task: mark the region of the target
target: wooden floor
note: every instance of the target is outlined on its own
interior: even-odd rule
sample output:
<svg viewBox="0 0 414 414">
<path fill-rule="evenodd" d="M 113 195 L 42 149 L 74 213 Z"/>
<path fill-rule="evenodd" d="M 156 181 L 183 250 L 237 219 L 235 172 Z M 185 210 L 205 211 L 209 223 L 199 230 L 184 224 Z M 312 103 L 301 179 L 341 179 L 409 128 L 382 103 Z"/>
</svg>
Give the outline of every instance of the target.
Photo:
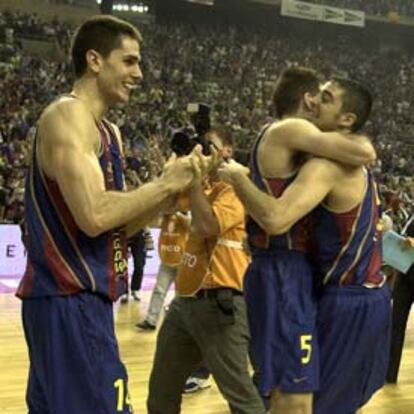
<svg viewBox="0 0 414 414">
<path fill-rule="evenodd" d="M 22 414 L 26 412 L 24 397 L 28 363 L 27 354 L 20 319 L 20 303 L 12 294 L 1 294 L 0 299 L 0 414 Z M 134 326 L 140 315 L 144 314 L 149 298 L 146 293 L 141 303 L 130 303 L 116 308 L 116 320 L 117 332 L 122 355 L 129 372 L 131 396 L 135 412 L 139 414 L 145 413 L 145 403 L 147 391 L 147 384 L 153 356 L 156 334 L 138 332 Z M 398 386 L 387 386 L 376 395 L 364 410 L 364 414 L 414 414 L 414 314 L 410 319 L 399 382 Z M 215 386 L 196 394 L 184 397 L 182 414 L 224 414 L 229 412 L 225 403 Z"/>
</svg>

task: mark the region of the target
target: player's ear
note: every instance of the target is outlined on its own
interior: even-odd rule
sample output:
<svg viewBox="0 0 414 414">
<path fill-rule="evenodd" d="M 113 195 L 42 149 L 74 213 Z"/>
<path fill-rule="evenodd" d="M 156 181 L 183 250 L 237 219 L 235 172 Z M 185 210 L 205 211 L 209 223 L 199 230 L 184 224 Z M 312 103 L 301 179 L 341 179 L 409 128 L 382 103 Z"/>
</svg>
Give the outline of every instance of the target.
<svg viewBox="0 0 414 414">
<path fill-rule="evenodd" d="M 311 112 L 314 113 L 317 111 L 318 103 L 318 98 L 319 94 L 313 95 L 310 93 L 308 92 L 304 94 L 303 102 L 306 110 Z"/>
<path fill-rule="evenodd" d="M 351 130 L 353 126 L 357 120 L 357 115 L 354 113 L 349 112 L 340 115 L 339 124 L 339 126 Z"/>
<path fill-rule="evenodd" d="M 93 49 L 89 49 L 86 53 L 86 59 L 88 68 L 89 68 L 95 73 L 99 73 L 100 70 L 102 66 L 102 57 L 99 52 Z"/>
</svg>

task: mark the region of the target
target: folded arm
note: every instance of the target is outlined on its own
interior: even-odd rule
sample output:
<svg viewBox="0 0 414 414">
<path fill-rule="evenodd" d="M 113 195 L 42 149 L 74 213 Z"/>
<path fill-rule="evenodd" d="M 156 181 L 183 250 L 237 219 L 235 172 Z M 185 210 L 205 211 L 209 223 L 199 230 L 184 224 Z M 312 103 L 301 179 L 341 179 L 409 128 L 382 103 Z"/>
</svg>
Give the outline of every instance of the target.
<svg viewBox="0 0 414 414">
<path fill-rule="evenodd" d="M 320 157 L 331 159 L 346 164 L 354 166 L 362 166 L 376 161 L 376 152 L 371 142 L 366 136 L 349 134 L 348 135 L 338 132 L 323 132 L 310 122 L 302 119 L 287 119 L 278 126 L 277 135 L 290 137 L 283 143 L 293 150 L 304 152 Z M 270 129 L 269 134 L 277 130 Z"/>
</svg>

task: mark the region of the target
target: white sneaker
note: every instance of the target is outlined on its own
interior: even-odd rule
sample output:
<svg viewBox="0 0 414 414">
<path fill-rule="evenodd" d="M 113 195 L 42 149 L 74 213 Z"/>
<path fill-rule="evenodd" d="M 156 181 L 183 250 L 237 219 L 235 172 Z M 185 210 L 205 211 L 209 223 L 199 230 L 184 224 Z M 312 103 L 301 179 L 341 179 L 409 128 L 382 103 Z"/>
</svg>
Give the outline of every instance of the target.
<svg viewBox="0 0 414 414">
<path fill-rule="evenodd" d="M 141 301 L 141 300 L 140 296 L 139 291 L 133 290 L 131 293 L 132 298 L 136 301 Z"/>
<path fill-rule="evenodd" d="M 195 377 L 190 376 L 187 380 L 185 385 L 184 388 L 183 393 L 192 393 L 211 387 L 211 384 L 209 378 L 203 379 Z"/>
<path fill-rule="evenodd" d="M 121 304 L 125 304 L 128 303 L 129 298 L 127 293 L 125 294 L 123 294 L 120 298 L 120 302 Z"/>
</svg>

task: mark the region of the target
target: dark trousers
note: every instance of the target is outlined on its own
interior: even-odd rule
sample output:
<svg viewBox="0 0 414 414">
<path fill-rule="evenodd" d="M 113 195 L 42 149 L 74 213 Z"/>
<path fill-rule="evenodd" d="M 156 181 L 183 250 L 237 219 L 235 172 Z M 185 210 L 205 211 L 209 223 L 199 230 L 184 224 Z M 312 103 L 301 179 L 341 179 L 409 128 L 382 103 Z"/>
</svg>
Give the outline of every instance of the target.
<svg viewBox="0 0 414 414">
<path fill-rule="evenodd" d="M 149 414 L 178 414 L 181 410 L 182 391 L 187 378 L 204 361 L 224 397 L 228 402 L 232 414 L 264 414 L 265 410 L 262 402 L 248 372 L 248 360 L 249 334 L 244 300 L 242 296 L 235 296 L 234 301 L 234 310 L 235 320 L 233 324 L 224 323 L 220 314 L 221 310 L 218 305 L 215 298 L 189 298 L 177 297 L 172 303 L 158 335 L 156 351 L 149 386 L 149 394 L 147 404 Z"/>
<path fill-rule="evenodd" d="M 200 379 L 205 379 L 209 378 L 210 374 L 210 373 L 204 361 L 203 361 L 199 367 L 191 374 L 191 377 L 194 377 Z"/>
<path fill-rule="evenodd" d="M 134 266 L 134 270 L 132 275 L 131 284 L 131 291 L 139 291 L 141 288 L 143 278 L 144 270 L 146 259 L 145 240 L 142 231 L 135 236 L 129 240 L 129 245 L 133 259 Z"/>
<path fill-rule="evenodd" d="M 399 274 L 395 283 L 393 293 L 393 311 L 392 334 L 391 343 L 390 358 L 387 375 L 387 382 L 396 383 L 397 381 L 405 335 L 408 318 L 412 304 L 414 301 L 414 268 L 412 267 L 407 274 Z"/>
</svg>

